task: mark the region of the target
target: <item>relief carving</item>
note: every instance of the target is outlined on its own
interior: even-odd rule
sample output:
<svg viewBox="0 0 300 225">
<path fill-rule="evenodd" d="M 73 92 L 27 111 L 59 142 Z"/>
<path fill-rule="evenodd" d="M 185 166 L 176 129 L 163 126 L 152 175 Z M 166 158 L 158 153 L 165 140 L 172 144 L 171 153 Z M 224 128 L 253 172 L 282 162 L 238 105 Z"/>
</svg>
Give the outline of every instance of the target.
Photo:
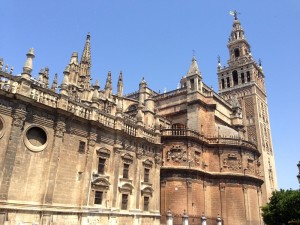
<svg viewBox="0 0 300 225">
<path fill-rule="evenodd" d="M 224 168 L 228 168 L 230 170 L 237 171 L 241 169 L 242 167 L 242 163 L 240 158 L 238 158 L 237 154 L 233 153 L 229 153 L 226 159 L 225 157 L 223 161 L 223 166 Z"/>
<path fill-rule="evenodd" d="M 181 146 L 177 145 L 173 146 L 168 152 L 167 150 L 167 160 L 169 161 L 171 160 L 175 162 L 183 162 L 187 161 L 187 154 L 186 150 L 184 150 Z"/>
<path fill-rule="evenodd" d="M 62 138 L 65 132 L 66 132 L 66 128 L 65 119 L 64 117 L 58 117 L 57 121 L 56 122 L 55 131 L 54 135 L 57 137 L 58 137 Z"/>
</svg>

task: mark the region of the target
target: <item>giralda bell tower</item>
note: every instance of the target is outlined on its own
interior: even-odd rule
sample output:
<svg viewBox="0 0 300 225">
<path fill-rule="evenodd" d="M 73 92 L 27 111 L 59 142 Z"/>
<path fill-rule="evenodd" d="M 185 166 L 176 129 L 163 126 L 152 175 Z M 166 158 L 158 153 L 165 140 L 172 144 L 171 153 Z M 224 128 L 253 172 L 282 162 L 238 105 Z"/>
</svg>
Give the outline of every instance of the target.
<svg viewBox="0 0 300 225">
<path fill-rule="evenodd" d="M 268 111 L 267 98 L 265 86 L 265 76 L 260 62 L 256 63 L 251 54 L 250 46 L 244 35 L 244 31 L 239 20 L 238 20 L 236 11 L 233 12 L 234 18 L 233 25 L 227 46 L 229 51 L 230 56 L 227 66 L 222 67 L 219 58 L 218 67 L 218 76 L 219 92 L 221 96 L 228 100 L 232 98 L 237 98 L 242 109 L 244 126 L 244 139 L 255 142 L 261 154 L 256 173 L 264 178 L 264 183 L 262 186 L 262 203 L 265 204 L 271 195 L 273 190 L 277 189 L 277 181 L 275 168 L 274 155 L 272 144 L 270 125 Z"/>
</svg>

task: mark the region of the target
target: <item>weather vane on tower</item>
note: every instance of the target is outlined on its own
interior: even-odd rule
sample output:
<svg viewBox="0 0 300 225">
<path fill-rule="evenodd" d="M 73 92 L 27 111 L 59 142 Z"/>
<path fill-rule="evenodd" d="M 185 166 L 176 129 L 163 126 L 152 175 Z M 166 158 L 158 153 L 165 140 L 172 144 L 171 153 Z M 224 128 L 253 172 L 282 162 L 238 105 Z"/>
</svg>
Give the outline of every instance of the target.
<svg viewBox="0 0 300 225">
<path fill-rule="evenodd" d="M 235 10 L 233 10 L 228 13 L 233 16 L 234 16 L 235 20 L 239 19 L 237 17 L 238 14 L 241 14 Z"/>
</svg>

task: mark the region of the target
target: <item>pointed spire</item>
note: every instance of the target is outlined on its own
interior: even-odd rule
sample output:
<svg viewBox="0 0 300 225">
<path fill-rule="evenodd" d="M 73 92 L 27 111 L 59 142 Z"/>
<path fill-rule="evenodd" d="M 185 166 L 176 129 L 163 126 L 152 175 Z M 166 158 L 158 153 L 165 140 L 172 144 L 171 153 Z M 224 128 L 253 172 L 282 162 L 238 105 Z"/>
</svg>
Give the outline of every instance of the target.
<svg viewBox="0 0 300 225">
<path fill-rule="evenodd" d="M 57 87 L 58 79 L 58 74 L 56 73 L 54 77 L 53 82 L 51 88 L 51 90 L 55 91 Z"/>
<path fill-rule="evenodd" d="M 197 61 L 195 57 L 196 56 L 193 56 L 191 65 L 190 66 L 189 70 L 187 74 L 187 76 L 198 75 L 201 77 L 202 77 L 201 73 L 198 66 Z"/>
<path fill-rule="evenodd" d="M 111 75 L 111 71 L 109 71 L 107 77 L 105 86 L 104 90 L 105 88 L 105 94 L 106 98 L 110 98 L 112 95 L 112 84 Z"/>
<path fill-rule="evenodd" d="M 90 42 L 90 33 L 88 33 L 87 36 L 83 52 L 82 54 L 80 63 L 89 63 L 90 65 L 91 61 L 91 57 Z"/>
<path fill-rule="evenodd" d="M 120 71 L 118 82 L 117 87 L 117 95 L 120 97 L 124 96 L 123 95 L 123 80 L 122 71 Z"/>
<path fill-rule="evenodd" d="M 4 58 L 0 58 L 0 70 L 1 72 L 4 64 L 3 59 Z"/>
<path fill-rule="evenodd" d="M 90 72 L 91 64 L 91 59 L 90 40 L 90 33 L 88 33 L 85 44 L 83 52 L 81 57 L 80 66 L 80 72 L 79 76 L 80 76 L 83 87 L 85 90 L 89 90 L 90 88 L 90 84 L 91 76 Z"/>
<path fill-rule="evenodd" d="M 23 67 L 22 77 L 26 79 L 30 79 L 33 66 L 33 58 L 35 57 L 34 53 L 34 49 L 32 47 L 27 54 L 26 53 L 27 59 Z"/>
<path fill-rule="evenodd" d="M 38 77 L 39 83 L 40 81 L 43 85 L 44 81 L 43 82 L 44 78 L 43 80 L 45 71 L 44 69 L 41 69 L 39 73 L 39 79 Z"/>
<path fill-rule="evenodd" d="M 49 84 L 49 69 L 47 66 L 45 69 L 44 77 L 43 81 L 46 86 L 50 85 Z"/>
<path fill-rule="evenodd" d="M 67 95 L 68 95 L 69 77 L 68 79 L 68 77 L 70 73 L 70 67 L 69 65 L 67 66 L 66 67 L 63 73 L 64 73 L 64 77 L 61 85 L 60 94 Z"/>
<path fill-rule="evenodd" d="M 78 53 L 77 52 L 73 52 L 71 57 L 69 65 L 70 63 L 70 65 L 73 64 L 78 65 Z"/>
</svg>

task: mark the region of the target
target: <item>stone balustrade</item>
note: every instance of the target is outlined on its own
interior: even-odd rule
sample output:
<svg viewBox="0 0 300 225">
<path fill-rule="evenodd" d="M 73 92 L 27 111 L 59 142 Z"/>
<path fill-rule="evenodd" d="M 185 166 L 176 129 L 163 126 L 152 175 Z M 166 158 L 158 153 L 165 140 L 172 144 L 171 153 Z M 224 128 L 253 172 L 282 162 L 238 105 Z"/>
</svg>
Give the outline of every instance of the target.
<svg viewBox="0 0 300 225">
<path fill-rule="evenodd" d="M 90 103 L 83 103 L 72 98 L 72 96 L 63 96 L 48 88 L 35 79 L 33 78 L 27 81 L 28 91 L 24 92 L 19 91 L 22 84 L 22 78 L 19 76 L 14 76 L 11 74 L 7 73 L 6 68 L 5 71 L 0 70 L 0 90 L 11 93 L 16 94 L 24 95 L 29 98 L 37 102 L 48 106 L 54 108 L 59 108 L 65 110 L 74 115 L 83 118 L 87 120 L 92 120 L 97 121 L 104 126 L 114 129 L 116 128 L 116 118 L 115 116 L 101 110 L 90 107 Z M 123 114 L 120 121 L 122 130 L 132 136 L 137 136 L 137 123 L 136 118 L 126 114 Z M 157 139 L 157 136 L 153 130 L 143 126 L 139 128 L 141 136 L 150 142 L 155 143 Z"/>
<path fill-rule="evenodd" d="M 257 149 L 257 147 L 255 143 L 241 139 L 243 138 L 233 136 L 231 137 L 218 136 L 208 137 L 202 135 L 198 132 L 190 129 L 175 129 L 169 128 L 171 129 L 165 129 L 161 130 L 161 136 L 182 136 L 193 137 L 205 142 L 210 145 L 227 145 L 244 146 L 253 149 Z"/>
</svg>

